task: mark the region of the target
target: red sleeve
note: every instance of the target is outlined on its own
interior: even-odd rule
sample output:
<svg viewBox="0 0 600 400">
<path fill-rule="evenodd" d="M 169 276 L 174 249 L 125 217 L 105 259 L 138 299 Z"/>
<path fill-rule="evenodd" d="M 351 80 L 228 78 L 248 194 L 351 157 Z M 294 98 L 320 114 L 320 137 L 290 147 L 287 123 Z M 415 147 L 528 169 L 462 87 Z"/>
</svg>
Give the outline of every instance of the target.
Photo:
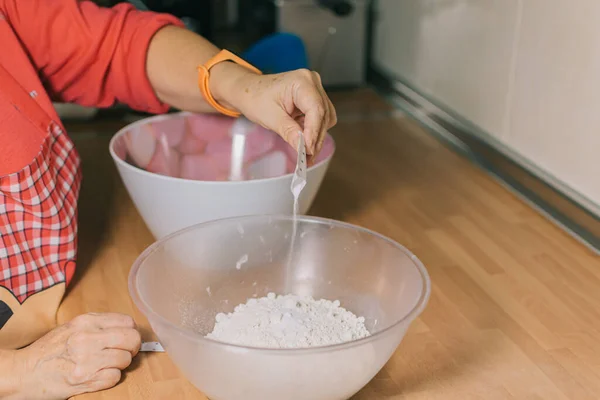
<svg viewBox="0 0 600 400">
<path fill-rule="evenodd" d="M 164 112 L 169 108 L 158 100 L 148 79 L 146 71 L 146 56 L 149 44 L 154 34 L 161 28 L 170 24 L 183 25 L 178 19 L 168 15 L 137 11 L 131 4 L 120 4 L 112 8 L 102 8 L 89 1 L 65 0 L 5 0 L 7 17 L 19 37 L 40 74 L 49 93 L 55 101 L 72 102 L 87 106 L 108 107 L 117 102 L 125 103 L 137 110 L 156 113 Z"/>
</svg>

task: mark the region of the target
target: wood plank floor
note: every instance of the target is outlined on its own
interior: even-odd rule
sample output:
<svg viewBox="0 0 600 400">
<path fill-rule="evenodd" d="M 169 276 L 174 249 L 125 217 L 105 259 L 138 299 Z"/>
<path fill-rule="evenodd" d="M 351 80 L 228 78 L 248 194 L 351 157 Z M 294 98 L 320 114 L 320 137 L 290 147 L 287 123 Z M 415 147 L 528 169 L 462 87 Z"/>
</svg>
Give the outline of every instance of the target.
<svg viewBox="0 0 600 400">
<path fill-rule="evenodd" d="M 362 225 L 395 239 L 413 251 L 426 265 L 433 281 L 430 305 L 412 327 L 386 368 L 353 400 L 408 399 L 462 400 L 467 399 L 552 399 L 595 400 L 600 399 L 600 258 L 553 225 L 473 165 L 425 133 L 417 124 L 393 111 L 371 91 L 333 93 L 341 123 L 332 131 L 337 143 L 337 153 L 311 213 Z M 106 149 L 108 141 L 106 135 L 86 135 L 73 133 L 83 158 L 85 179 L 80 204 L 81 255 L 76 280 L 58 315 L 62 322 L 86 311 L 114 311 L 134 314 L 147 338 L 153 337 L 146 322 L 128 298 L 126 280 L 131 263 L 152 239 L 121 184 Z M 180 375 L 165 353 L 140 355 L 118 388 L 80 398 L 89 399 L 206 399 Z"/>
</svg>

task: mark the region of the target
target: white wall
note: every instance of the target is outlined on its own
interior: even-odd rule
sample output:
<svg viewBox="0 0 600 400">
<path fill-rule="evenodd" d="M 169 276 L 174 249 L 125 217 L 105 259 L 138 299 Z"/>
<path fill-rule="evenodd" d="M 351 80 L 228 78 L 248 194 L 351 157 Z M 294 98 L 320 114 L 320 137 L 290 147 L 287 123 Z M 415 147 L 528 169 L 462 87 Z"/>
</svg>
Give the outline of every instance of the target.
<svg viewBox="0 0 600 400">
<path fill-rule="evenodd" d="M 377 0 L 378 19 L 375 25 L 374 62 L 377 67 L 406 81 L 467 119 L 520 155 L 577 192 L 600 205 L 600 0 L 425 0 Z"/>
</svg>

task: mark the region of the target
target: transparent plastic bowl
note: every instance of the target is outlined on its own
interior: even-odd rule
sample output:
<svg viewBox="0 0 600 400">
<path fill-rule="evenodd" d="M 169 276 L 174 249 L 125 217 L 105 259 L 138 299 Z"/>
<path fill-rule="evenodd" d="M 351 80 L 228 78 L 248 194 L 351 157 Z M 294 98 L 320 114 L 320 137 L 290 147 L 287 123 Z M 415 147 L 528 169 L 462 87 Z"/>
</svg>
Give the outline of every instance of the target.
<svg viewBox="0 0 600 400">
<path fill-rule="evenodd" d="M 370 381 L 394 353 L 410 324 L 424 309 L 430 293 L 430 280 L 422 263 L 404 247 L 372 231 L 341 222 L 311 217 L 299 217 L 292 251 L 293 216 L 249 216 L 203 223 L 170 235 L 152 245 L 136 260 L 129 277 L 129 288 L 135 304 L 146 316 L 159 339 L 174 362 L 194 385 L 213 400 L 346 400 Z M 366 325 L 373 336 L 343 344 L 302 349 L 267 349 L 230 345 L 204 338 L 213 329 L 216 313 L 233 311 L 234 307 L 250 298 L 266 296 L 269 292 L 304 295 L 341 301 L 343 307 L 366 319 Z M 238 270 L 239 261 L 248 258 Z"/>
</svg>

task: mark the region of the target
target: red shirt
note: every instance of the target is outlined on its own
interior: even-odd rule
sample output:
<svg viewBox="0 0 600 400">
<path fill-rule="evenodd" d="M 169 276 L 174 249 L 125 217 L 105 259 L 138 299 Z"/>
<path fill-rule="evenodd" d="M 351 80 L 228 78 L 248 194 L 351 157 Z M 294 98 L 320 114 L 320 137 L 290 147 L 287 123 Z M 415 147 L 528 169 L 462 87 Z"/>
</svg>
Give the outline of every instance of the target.
<svg viewBox="0 0 600 400">
<path fill-rule="evenodd" d="M 63 0 L 0 0 L 0 348 L 14 348 L 26 345 L 54 326 L 56 311 L 75 268 L 77 237 L 77 200 L 81 178 L 79 157 L 58 118 L 51 101 L 72 102 L 87 106 L 107 107 L 121 101 L 138 110 L 159 113 L 169 108 L 158 100 L 146 75 L 146 53 L 152 37 L 161 28 L 169 24 L 182 24 L 172 16 L 136 11 L 131 5 L 121 4 L 113 8 L 101 8 L 89 1 Z"/>
</svg>

